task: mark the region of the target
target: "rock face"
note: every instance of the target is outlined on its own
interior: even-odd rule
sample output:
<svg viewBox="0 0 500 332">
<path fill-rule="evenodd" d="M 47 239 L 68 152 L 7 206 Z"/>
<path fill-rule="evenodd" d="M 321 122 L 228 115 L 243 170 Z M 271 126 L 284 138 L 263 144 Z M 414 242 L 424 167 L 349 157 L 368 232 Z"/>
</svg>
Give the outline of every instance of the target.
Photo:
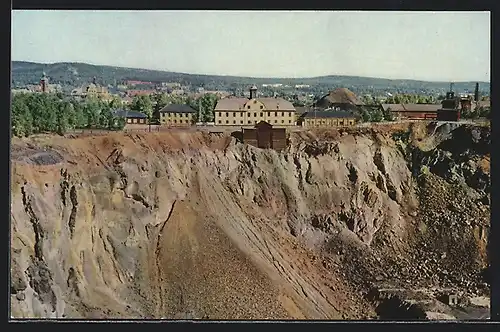
<svg viewBox="0 0 500 332">
<path fill-rule="evenodd" d="M 489 135 L 484 129 L 457 127 L 438 140 L 436 133 L 412 140 L 421 127 L 403 131 L 360 131 L 328 138 L 314 133 L 292 133 L 290 146 L 284 151 L 263 150 L 237 143 L 229 137 L 216 137 L 201 133 L 112 134 L 105 136 L 78 138 L 49 138 L 13 143 L 18 157 L 13 154 L 11 196 L 11 313 L 12 317 L 239 319 L 358 319 L 377 317 L 379 304 L 367 295 L 380 281 L 392 287 L 423 287 L 467 289 L 478 297 L 490 291 L 480 274 L 486 266 L 489 222 Z M 28 151 L 51 153 L 57 156 L 36 164 Z M 470 146 L 457 141 L 454 134 L 471 141 Z"/>
</svg>

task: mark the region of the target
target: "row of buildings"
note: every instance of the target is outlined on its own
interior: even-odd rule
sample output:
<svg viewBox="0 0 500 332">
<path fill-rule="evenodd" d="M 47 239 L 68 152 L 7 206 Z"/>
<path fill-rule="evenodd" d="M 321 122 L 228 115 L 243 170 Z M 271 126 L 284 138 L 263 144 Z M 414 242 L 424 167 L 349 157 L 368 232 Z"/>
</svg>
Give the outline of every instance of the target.
<svg viewBox="0 0 500 332">
<path fill-rule="evenodd" d="M 276 128 L 284 128 L 297 126 L 306 127 L 343 127 L 356 125 L 359 121 L 360 107 L 375 107 L 386 113 L 390 111 L 395 119 L 431 120 L 456 121 L 460 120 L 460 112 L 472 109 L 472 99 L 468 97 L 456 97 L 453 92 L 449 92 L 441 104 L 396 104 L 364 105 L 355 98 L 354 94 L 346 89 L 337 89 L 318 101 L 316 108 L 296 107 L 290 102 L 282 98 L 259 98 L 257 94 L 257 88 L 253 85 L 249 90 L 249 98 L 243 98 L 231 96 L 219 100 L 214 109 L 214 116 L 215 120 L 212 125 L 223 127 L 253 127 L 259 123 L 264 122 Z M 167 126 L 189 126 L 194 125 L 197 111 L 187 105 L 172 104 L 162 108 L 157 116 L 160 123 Z M 130 121 L 139 121 L 131 119 Z"/>
<path fill-rule="evenodd" d="M 358 116 L 351 112 L 340 109 L 311 110 L 303 108 L 297 109 L 288 101 L 281 98 L 257 98 L 257 88 L 254 86 L 250 88 L 250 98 L 229 97 L 219 100 L 215 107 L 214 111 L 215 119 L 212 125 L 224 127 L 253 127 L 259 123 L 264 122 L 278 128 L 284 128 L 297 126 L 312 127 L 353 126 L 359 121 Z M 170 104 L 159 111 L 156 116 L 158 121 L 163 125 L 175 127 L 184 127 L 193 125 L 198 111 L 187 105 L 181 104 Z M 143 123 L 142 116 L 135 113 L 119 112 L 127 115 L 127 123 Z"/>
<path fill-rule="evenodd" d="M 290 101 L 277 97 L 259 97 L 256 85 L 249 89 L 247 98 L 223 95 L 219 95 L 219 100 L 214 109 L 214 121 L 212 125 L 224 127 L 253 127 L 260 122 L 264 122 L 278 128 L 285 128 L 294 126 L 311 127 L 323 127 L 354 126 L 359 121 L 360 107 L 367 107 L 348 89 L 342 88 L 334 90 L 317 101 L 315 107 L 310 108 L 302 107 L 295 107 Z M 385 112 L 390 112 L 398 119 L 420 119 L 439 120 L 439 113 L 442 120 L 459 121 L 460 114 L 457 110 L 470 110 L 472 106 L 472 99 L 467 96 L 454 97 L 453 92 L 449 92 L 442 104 L 383 104 L 374 106 Z M 171 104 L 160 110 L 155 116 L 162 125 L 171 126 L 190 126 L 195 123 L 197 110 L 183 104 Z M 94 77 L 93 82 L 72 91 L 72 96 L 82 98 L 95 97 L 105 100 L 109 100 L 113 98 L 106 87 L 99 85 Z M 127 118 L 127 123 L 134 124 L 147 124 L 146 117 L 140 113 L 121 110 L 116 113 Z M 44 73 L 40 83 L 40 92 L 50 92 L 48 79 Z M 147 90 L 131 90 L 131 97 L 149 92 Z M 142 84 L 151 82 L 134 82 L 126 82 L 132 84 Z"/>
</svg>

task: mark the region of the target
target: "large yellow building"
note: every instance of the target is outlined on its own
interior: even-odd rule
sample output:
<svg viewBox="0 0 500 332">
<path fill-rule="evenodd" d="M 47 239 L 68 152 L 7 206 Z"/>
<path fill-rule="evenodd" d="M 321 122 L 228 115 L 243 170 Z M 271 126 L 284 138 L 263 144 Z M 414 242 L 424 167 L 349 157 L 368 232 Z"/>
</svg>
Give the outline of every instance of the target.
<svg viewBox="0 0 500 332">
<path fill-rule="evenodd" d="M 192 125 L 194 120 L 194 115 L 196 114 L 196 110 L 187 105 L 183 104 L 171 104 L 166 106 L 159 111 L 159 120 L 162 125 L 173 126 L 181 126 L 183 127 Z"/>
<path fill-rule="evenodd" d="M 280 98 L 257 98 L 257 89 L 254 85 L 250 90 L 250 98 L 240 98 L 230 97 L 222 99 L 218 102 L 215 108 L 215 125 L 220 126 L 253 126 L 261 121 L 264 121 L 276 127 L 285 126 L 295 126 L 295 108 L 290 102 Z"/>
<path fill-rule="evenodd" d="M 71 93 L 72 96 L 82 98 L 88 98 L 86 97 L 94 98 L 98 98 L 104 100 L 112 100 L 113 96 L 109 93 L 108 89 L 104 86 L 98 85 L 94 76 L 93 82 L 89 84 L 84 84 L 82 87 L 74 89 Z"/>
</svg>

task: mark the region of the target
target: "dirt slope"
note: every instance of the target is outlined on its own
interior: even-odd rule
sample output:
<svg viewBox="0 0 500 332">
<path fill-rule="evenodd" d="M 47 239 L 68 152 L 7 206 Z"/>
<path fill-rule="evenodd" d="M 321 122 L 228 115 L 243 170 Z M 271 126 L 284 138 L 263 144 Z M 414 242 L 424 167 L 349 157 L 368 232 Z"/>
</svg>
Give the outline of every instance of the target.
<svg viewBox="0 0 500 332">
<path fill-rule="evenodd" d="M 381 317 L 382 295 L 373 296 L 373 289 L 405 288 L 400 302 L 421 297 L 424 303 L 431 303 L 447 288 L 466 298 L 488 294 L 489 288 L 480 274 L 487 264 L 487 237 L 489 226 L 488 131 L 476 128 L 447 128 L 436 131 L 432 128 L 415 126 L 411 128 L 362 129 L 346 132 L 307 132 L 292 134 L 290 148 L 280 153 L 239 144 L 228 137 L 189 132 L 136 134 L 117 133 L 104 136 L 73 138 L 40 136 L 25 140 L 15 140 L 12 148 L 11 269 L 11 308 L 13 317 L 101 317 L 244 319 L 359 319 Z M 454 314 L 445 305 L 415 308 L 433 317 Z M 452 143 L 455 136 L 471 141 L 467 149 L 458 149 Z M 455 190 L 454 196 L 446 197 L 446 190 Z M 441 198 L 449 203 L 445 206 L 439 203 Z M 414 295 L 423 288 L 425 295 Z M 461 203 L 466 209 L 456 210 Z"/>
</svg>

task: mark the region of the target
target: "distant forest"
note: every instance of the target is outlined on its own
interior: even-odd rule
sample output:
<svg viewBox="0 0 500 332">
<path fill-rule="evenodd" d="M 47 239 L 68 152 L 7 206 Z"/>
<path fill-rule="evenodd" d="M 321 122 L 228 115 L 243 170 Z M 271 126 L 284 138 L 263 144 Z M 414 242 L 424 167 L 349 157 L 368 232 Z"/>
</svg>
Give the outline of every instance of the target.
<svg viewBox="0 0 500 332">
<path fill-rule="evenodd" d="M 279 83 L 292 86 L 299 84 L 311 85 L 310 92 L 316 94 L 325 93 L 334 88 L 343 87 L 347 88 L 358 94 L 382 94 L 386 92 L 397 93 L 407 93 L 437 95 L 449 90 L 450 84 L 446 82 L 431 82 L 411 80 L 396 80 L 351 76 L 339 76 L 335 75 L 309 78 L 259 78 L 228 76 L 201 75 L 152 70 L 84 64 L 86 63 L 62 63 L 46 64 L 18 61 L 12 61 L 12 87 L 18 87 L 30 84 L 37 84 L 44 71 L 52 83 L 58 83 L 68 88 L 80 86 L 96 77 L 98 82 L 103 85 L 114 85 L 129 80 L 151 81 L 155 83 L 168 82 L 178 82 L 185 86 L 198 87 L 203 87 L 207 90 L 226 90 L 232 92 L 246 90 L 252 84 Z M 474 91 L 475 82 L 454 82 L 454 88 L 456 92 Z M 489 82 L 479 82 L 481 95 L 489 95 L 490 86 Z"/>
</svg>

